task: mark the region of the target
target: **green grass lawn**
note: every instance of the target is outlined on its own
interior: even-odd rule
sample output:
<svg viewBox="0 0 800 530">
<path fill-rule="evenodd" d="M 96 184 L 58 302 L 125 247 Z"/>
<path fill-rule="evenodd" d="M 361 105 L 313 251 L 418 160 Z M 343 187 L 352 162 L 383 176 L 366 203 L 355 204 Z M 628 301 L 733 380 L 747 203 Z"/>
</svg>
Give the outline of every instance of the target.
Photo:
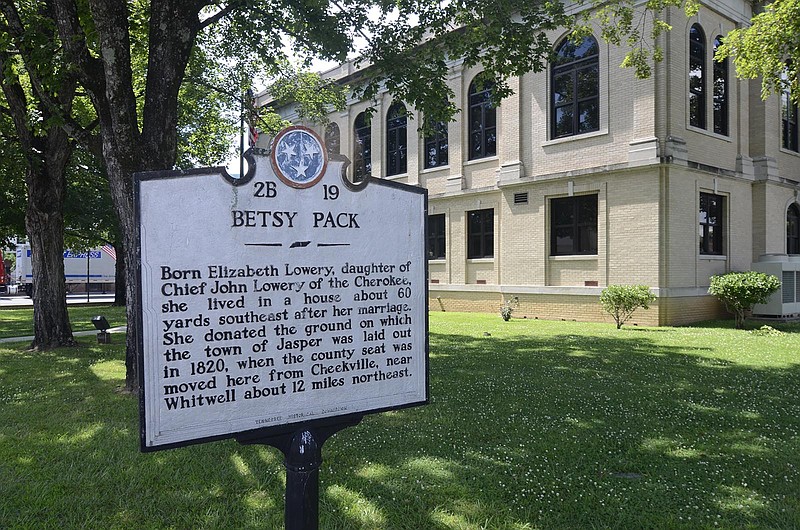
<svg viewBox="0 0 800 530">
<path fill-rule="evenodd" d="M 73 331 L 91 330 L 95 329 L 91 322 L 92 316 L 103 315 L 113 327 L 120 326 L 126 324 L 125 308 L 120 306 L 104 305 L 81 306 L 69 305 L 68 310 Z M 0 309 L 0 338 L 9 338 L 33 335 L 33 308 L 27 309 Z"/>
<path fill-rule="evenodd" d="M 341 432 L 325 443 L 320 486 L 321 529 L 427 529 L 740 528 L 795 529 L 800 527 L 800 325 L 783 326 L 781 335 L 756 334 L 721 323 L 681 328 L 651 328 L 515 319 L 505 323 L 496 315 L 431 313 L 430 406 L 369 416 L 359 425 Z M 137 399 L 117 391 L 123 382 L 123 340 L 114 343 L 35 354 L 13 345 L 0 348 L 0 528 L 125 528 L 230 529 L 281 528 L 284 485 L 282 456 L 273 448 L 245 446 L 226 441 L 146 454 L 139 453 Z"/>
</svg>

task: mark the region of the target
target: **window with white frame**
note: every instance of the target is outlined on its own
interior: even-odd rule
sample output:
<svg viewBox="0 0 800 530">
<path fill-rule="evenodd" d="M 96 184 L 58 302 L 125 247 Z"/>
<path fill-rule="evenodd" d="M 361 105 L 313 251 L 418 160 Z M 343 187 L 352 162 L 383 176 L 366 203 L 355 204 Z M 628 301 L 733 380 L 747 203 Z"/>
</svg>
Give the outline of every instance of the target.
<svg viewBox="0 0 800 530">
<path fill-rule="evenodd" d="M 550 204 L 551 237 L 550 254 L 554 256 L 577 255 L 596 255 L 598 250 L 598 231 L 597 224 L 598 198 L 596 194 L 551 199 Z"/>
<path fill-rule="evenodd" d="M 688 73 L 689 87 L 688 97 L 689 101 L 689 124 L 700 129 L 706 129 L 706 47 L 705 34 L 700 24 L 693 24 L 689 33 L 689 69 Z"/>
<path fill-rule="evenodd" d="M 716 194 L 700 192 L 698 223 L 699 221 L 699 253 L 702 255 L 723 255 L 724 227 L 724 197 Z"/>
<path fill-rule="evenodd" d="M 470 84 L 468 92 L 468 123 L 469 153 L 468 158 L 471 160 L 489 157 L 496 155 L 497 132 L 496 113 L 496 108 L 491 98 L 494 85 L 492 81 L 484 79 L 479 75 Z"/>
<path fill-rule="evenodd" d="M 468 259 L 489 258 L 493 257 L 494 241 L 494 212 L 492 208 L 477 210 L 467 212 L 467 255 Z"/>
<path fill-rule="evenodd" d="M 600 126 L 600 115 L 599 96 L 600 92 L 599 73 L 599 47 L 595 37 L 587 36 L 578 45 L 567 38 L 557 47 L 554 61 L 551 70 L 551 138 L 566 137 L 599 130 Z"/>
</svg>

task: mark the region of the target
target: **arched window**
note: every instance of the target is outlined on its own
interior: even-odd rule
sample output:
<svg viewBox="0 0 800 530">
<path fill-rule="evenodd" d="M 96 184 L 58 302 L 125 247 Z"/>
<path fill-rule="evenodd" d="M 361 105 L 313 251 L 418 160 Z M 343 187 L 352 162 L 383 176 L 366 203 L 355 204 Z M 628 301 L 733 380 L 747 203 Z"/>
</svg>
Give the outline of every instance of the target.
<svg viewBox="0 0 800 530">
<path fill-rule="evenodd" d="M 326 126 L 324 138 L 327 152 L 329 156 L 334 155 L 340 155 L 340 131 L 338 125 L 332 122 Z"/>
<path fill-rule="evenodd" d="M 371 174 L 371 128 L 369 119 L 363 111 L 356 118 L 354 124 L 354 146 L 353 169 L 353 182 L 361 182 L 365 177 Z"/>
<path fill-rule="evenodd" d="M 595 37 L 587 36 L 578 45 L 566 38 L 556 49 L 556 58 L 552 65 L 551 76 L 551 104 L 552 108 L 551 127 L 552 138 L 565 137 L 599 130 L 600 115 L 599 100 L 599 47 Z"/>
<path fill-rule="evenodd" d="M 721 61 L 714 60 L 713 67 L 713 113 L 714 131 L 715 133 L 728 136 L 729 132 L 728 71 L 728 57 Z M 714 44 L 714 54 L 717 50 L 722 43 L 722 36 L 716 36 Z"/>
<path fill-rule="evenodd" d="M 396 102 L 390 106 L 387 115 L 387 128 L 386 132 L 387 138 L 387 176 L 406 173 L 407 169 L 407 112 L 405 107 L 401 102 Z"/>
<path fill-rule="evenodd" d="M 800 254 L 800 207 L 795 203 L 789 206 L 787 213 L 787 254 Z"/>
<path fill-rule="evenodd" d="M 689 43 L 689 95 L 689 121 L 690 125 L 702 129 L 706 129 L 706 103 L 705 99 L 706 89 L 706 78 L 705 74 L 706 64 L 706 44 L 704 32 L 699 24 L 695 24 L 690 28 Z"/>
<path fill-rule="evenodd" d="M 796 152 L 800 152 L 798 141 L 798 105 L 791 100 L 791 91 L 787 83 L 788 77 L 786 70 L 783 71 L 782 78 L 785 87 L 781 95 L 782 133 L 782 148 Z"/>
<path fill-rule="evenodd" d="M 469 160 L 478 159 L 496 155 L 497 128 L 496 123 L 496 109 L 491 100 L 491 96 L 494 86 L 493 82 L 478 77 L 469 85 L 468 96 L 469 109 L 468 113 L 469 127 Z"/>
</svg>

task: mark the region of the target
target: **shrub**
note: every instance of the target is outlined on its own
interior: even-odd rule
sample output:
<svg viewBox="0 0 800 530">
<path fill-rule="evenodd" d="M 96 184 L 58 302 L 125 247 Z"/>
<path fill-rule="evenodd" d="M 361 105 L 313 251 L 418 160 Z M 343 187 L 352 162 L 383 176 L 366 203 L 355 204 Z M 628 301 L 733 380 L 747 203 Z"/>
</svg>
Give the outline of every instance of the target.
<svg viewBox="0 0 800 530">
<path fill-rule="evenodd" d="M 650 292 L 649 286 L 641 285 L 610 285 L 603 290 L 600 296 L 600 303 L 603 309 L 613 317 L 616 323 L 617 329 L 620 329 L 624 323 L 628 320 L 636 309 L 640 307 L 644 309 L 648 309 L 650 304 L 656 300 L 656 296 Z"/>
<path fill-rule="evenodd" d="M 518 305 L 518 299 L 519 298 L 515 297 L 511 299 L 504 302 L 500 309 L 500 315 L 504 321 L 509 321 L 511 317 L 514 310 L 514 306 Z"/>
<path fill-rule="evenodd" d="M 776 276 L 754 271 L 732 272 L 721 275 L 712 276 L 708 292 L 719 299 L 725 306 L 728 311 L 735 315 L 735 325 L 737 329 L 743 328 L 746 317 L 746 312 L 752 309 L 753 305 L 766 303 L 770 296 L 780 288 L 781 282 Z"/>
</svg>

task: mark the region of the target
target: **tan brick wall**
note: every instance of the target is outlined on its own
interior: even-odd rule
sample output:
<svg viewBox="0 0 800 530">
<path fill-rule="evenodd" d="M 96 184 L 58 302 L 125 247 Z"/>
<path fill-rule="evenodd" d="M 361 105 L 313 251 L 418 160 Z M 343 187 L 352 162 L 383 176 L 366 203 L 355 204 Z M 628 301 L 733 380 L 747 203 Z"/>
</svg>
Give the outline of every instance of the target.
<svg viewBox="0 0 800 530">
<path fill-rule="evenodd" d="M 550 320 L 566 320 L 614 323 L 613 318 L 602 310 L 599 303 L 599 296 L 573 295 L 516 294 L 510 293 L 449 291 L 430 291 L 429 308 L 431 312 L 452 311 L 498 313 L 503 301 L 516 296 L 518 300 L 513 314 L 514 318 L 524 318 Z M 626 325 L 659 326 L 683 325 L 706 320 L 731 318 L 717 299 L 710 296 L 661 298 L 647 310 L 637 309 Z"/>
<path fill-rule="evenodd" d="M 703 296 L 701 297 L 691 297 L 661 298 L 658 303 L 660 315 L 659 320 L 659 325 L 684 325 L 705 320 L 730 318 L 730 316 L 717 299 L 711 296 Z"/>
<path fill-rule="evenodd" d="M 686 142 L 689 160 L 695 162 L 732 171 L 736 169 L 736 158 L 740 151 L 741 139 L 747 136 L 747 121 L 741 122 L 745 130 L 740 131 L 739 107 L 748 108 L 749 83 L 736 81 L 733 65 L 729 65 L 728 84 L 729 89 L 728 100 L 729 108 L 728 119 L 729 131 L 727 135 L 715 134 L 714 129 L 713 102 L 713 59 L 714 41 L 717 36 L 723 36 L 736 27 L 736 21 L 704 6 L 699 15 L 688 19 L 681 10 L 671 10 L 671 23 L 674 29 L 666 35 L 668 51 L 665 55 L 665 64 L 669 78 L 669 99 L 668 134 L 683 138 Z M 705 66 L 706 86 L 705 100 L 706 116 L 706 129 L 700 129 L 691 125 L 688 110 L 689 30 L 694 23 L 699 23 L 705 34 L 706 62 Z"/>
</svg>

